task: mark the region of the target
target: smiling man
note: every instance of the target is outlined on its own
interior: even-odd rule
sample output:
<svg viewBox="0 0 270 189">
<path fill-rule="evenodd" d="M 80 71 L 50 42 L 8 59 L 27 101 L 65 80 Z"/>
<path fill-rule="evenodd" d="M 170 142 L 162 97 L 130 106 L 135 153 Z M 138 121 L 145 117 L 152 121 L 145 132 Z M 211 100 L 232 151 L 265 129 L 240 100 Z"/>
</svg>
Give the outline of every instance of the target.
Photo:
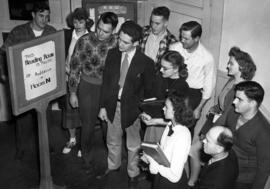
<svg viewBox="0 0 270 189">
<path fill-rule="evenodd" d="M 138 117 L 140 113 L 139 104 L 142 99 L 151 97 L 151 93 L 154 74 L 154 62 L 148 57 L 137 49 L 137 47 L 142 36 L 142 28 L 137 24 L 132 21 L 126 21 L 120 28 L 118 43 L 118 47 L 111 50 L 108 53 L 105 64 L 104 75 L 101 92 L 101 99 L 99 117 L 108 123 L 107 134 L 107 139 L 108 155 L 107 159 L 108 163 L 108 167 L 103 174 L 97 176 L 98 179 L 102 178 L 110 173 L 119 169 L 121 165 L 121 159 L 122 137 L 124 132 L 126 135 L 126 145 L 128 153 L 127 171 L 129 178 L 129 188 L 135 188 L 140 178 L 140 171 L 138 165 L 138 151 L 140 147 L 141 140 L 140 135 L 140 121 Z"/>
<path fill-rule="evenodd" d="M 117 35 L 113 34 L 114 30 L 118 23 L 118 18 L 116 14 L 112 12 L 105 12 L 100 17 L 97 23 L 96 31 L 86 34 L 79 38 L 76 44 L 70 63 L 69 87 L 70 97 L 70 103 L 73 108 L 79 107 L 79 114 L 81 121 L 81 151 L 84 164 L 85 173 L 89 176 L 93 176 L 95 172 L 94 167 L 94 128 L 96 123 L 99 110 L 100 91 L 103 78 L 103 72 L 105 64 L 105 61 L 108 51 L 116 46 L 117 42 Z"/>
<path fill-rule="evenodd" d="M 40 3 L 35 3 L 31 12 L 32 17 L 32 21 L 26 23 L 21 25 L 19 25 L 12 29 L 4 43 L 1 49 L 0 72 L 1 78 L 7 78 L 7 74 L 5 62 L 6 62 L 6 48 L 10 46 L 28 41 L 40 36 L 48 35 L 56 32 L 56 29 L 48 24 L 50 15 L 50 10 L 48 5 L 44 2 L 38 2 Z M 36 125 L 37 117 L 36 119 L 36 114 L 34 110 L 29 111 L 19 115 L 15 117 L 16 123 L 16 154 L 15 159 L 23 159 L 23 154 L 27 151 L 32 151 L 31 146 L 26 142 L 31 138 L 37 134 L 34 132 Z M 4 82 L 9 82 L 4 79 Z M 7 97 L 7 102 L 9 100 Z M 6 106 L 2 106 L 2 108 Z"/>
<path fill-rule="evenodd" d="M 158 7 L 154 8 L 151 14 L 150 21 L 150 25 L 143 28 L 143 39 L 140 45 L 143 52 L 152 59 L 153 59 L 156 64 L 155 63 L 158 72 L 159 71 L 160 65 L 160 61 L 161 57 L 165 51 L 167 51 L 169 47 L 169 45 L 177 41 L 177 40 L 173 34 L 172 35 L 168 29 L 167 30 L 169 20 L 170 12 L 170 11 L 167 7 L 163 6 L 162 7 Z"/>
</svg>

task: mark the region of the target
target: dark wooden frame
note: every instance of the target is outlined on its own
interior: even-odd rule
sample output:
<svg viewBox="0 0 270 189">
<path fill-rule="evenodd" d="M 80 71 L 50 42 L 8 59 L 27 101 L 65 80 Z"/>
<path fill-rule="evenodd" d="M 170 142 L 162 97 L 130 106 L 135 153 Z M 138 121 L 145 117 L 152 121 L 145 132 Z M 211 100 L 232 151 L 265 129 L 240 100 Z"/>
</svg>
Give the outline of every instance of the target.
<svg viewBox="0 0 270 189">
<path fill-rule="evenodd" d="M 14 114 L 17 115 L 27 111 L 36 107 L 40 102 L 45 100 L 50 101 L 63 95 L 66 93 L 65 68 L 65 60 L 64 37 L 64 31 L 58 31 L 58 32 L 42 37 L 36 38 L 30 41 L 23 43 L 18 44 L 8 47 L 7 51 L 8 69 L 9 80 L 11 93 L 12 109 Z M 25 49 L 47 42 L 52 40 L 55 44 L 56 72 L 56 88 L 49 92 L 30 100 L 27 100 L 25 94 L 24 78 L 23 73 L 23 63 L 21 57 L 21 52 Z"/>
</svg>

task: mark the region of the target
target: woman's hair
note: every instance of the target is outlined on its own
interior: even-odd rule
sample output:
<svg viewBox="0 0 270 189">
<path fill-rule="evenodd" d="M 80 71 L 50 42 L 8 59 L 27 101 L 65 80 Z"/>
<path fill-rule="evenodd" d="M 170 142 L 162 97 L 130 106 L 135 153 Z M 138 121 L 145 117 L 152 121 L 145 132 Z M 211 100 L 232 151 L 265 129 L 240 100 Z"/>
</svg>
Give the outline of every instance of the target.
<svg viewBox="0 0 270 189">
<path fill-rule="evenodd" d="M 250 80 L 254 77 L 256 69 L 256 66 L 253 60 L 250 55 L 246 52 L 242 51 L 240 48 L 236 47 L 232 47 L 229 52 L 229 56 L 232 56 L 236 60 L 239 65 L 239 69 L 241 73 L 241 77 L 245 80 Z"/>
<path fill-rule="evenodd" d="M 171 63 L 174 68 L 178 67 L 179 75 L 179 77 L 184 79 L 185 79 L 185 81 L 188 76 L 188 71 L 186 67 L 187 67 L 185 63 L 184 64 L 184 59 L 180 53 L 176 51 L 168 50 L 170 51 L 167 51 L 162 55 L 161 60 L 164 60 Z"/>
<path fill-rule="evenodd" d="M 68 15 L 66 21 L 67 21 L 67 25 L 71 28 L 73 29 L 74 28 L 73 21 L 76 20 L 85 20 L 86 22 L 86 28 L 89 32 L 91 28 L 94 23 L 92 19 L 89 18 L 89 13 L 83 8 L 76 8 L 75 10 Z"/>
<path fill-rule="evenodd" d="M 176 122 L 189 128 L 190 127 L 194 125 L 195 121 L 195 119 L 193 115 L 193 110 L 189 107 L 188 102 L 188 101 L 187 97 L 177 95 L 173 94 L 171 94 L 166 98 L 171 101 L 174 111 L 174 118 Z"/>
</svg>

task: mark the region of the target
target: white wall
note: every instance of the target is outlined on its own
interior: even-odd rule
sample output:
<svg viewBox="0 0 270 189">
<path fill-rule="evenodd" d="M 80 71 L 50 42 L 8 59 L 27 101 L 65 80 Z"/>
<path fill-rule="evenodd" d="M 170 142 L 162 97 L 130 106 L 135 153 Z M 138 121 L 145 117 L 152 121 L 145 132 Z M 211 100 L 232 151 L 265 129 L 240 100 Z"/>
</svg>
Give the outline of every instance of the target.
<svg viewBox="0 0 270 189">
<path fill-rule="evenodd" d="M 225 72 L 228 59 L 228 53 L 229 49 L 233 46 L 239 46 L 243 50 L 248 52 L 253 58 L 255 62 L 257 67 L 257 71 L 254 80 L 258 81 L 265 89 L 265 97 L 262 108 L 263 113 L 270 119 L 270 78 L 269 80 L 270 72 L 270 24 L 269 20 L 270 16 L 270 0 L 262 0 L 258 1 L 250 0 L 224 0 L 224 9 L 221 44 L 219 64 L 219 69 Z"/>
</svg>

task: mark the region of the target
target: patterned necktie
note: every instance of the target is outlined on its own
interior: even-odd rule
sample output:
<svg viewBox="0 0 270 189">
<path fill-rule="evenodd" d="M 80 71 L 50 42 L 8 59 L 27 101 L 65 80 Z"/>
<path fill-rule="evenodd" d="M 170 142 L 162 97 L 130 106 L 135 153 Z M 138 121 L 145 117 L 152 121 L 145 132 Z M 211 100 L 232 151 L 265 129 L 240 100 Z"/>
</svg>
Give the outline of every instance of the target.
<svg viewBox="0 0 270 189">
<path fill-rule="evenodd" d="M 128 53 L 125 53 L 125 56 L 121 66 L 120 77 L 119 82 L 120 88 L 124 88 L 123 87 L 125 80 L 126 76 L 129 66 L 128 57 Z"/>
<path fill-rule="evenodd" d="M 172 124 L 171 124 L 167 127 L 169 127 L 169 131 L 167 135 L 167 136 L 171 136 L 174 132 L 172 128 Z"/>
</svg>

